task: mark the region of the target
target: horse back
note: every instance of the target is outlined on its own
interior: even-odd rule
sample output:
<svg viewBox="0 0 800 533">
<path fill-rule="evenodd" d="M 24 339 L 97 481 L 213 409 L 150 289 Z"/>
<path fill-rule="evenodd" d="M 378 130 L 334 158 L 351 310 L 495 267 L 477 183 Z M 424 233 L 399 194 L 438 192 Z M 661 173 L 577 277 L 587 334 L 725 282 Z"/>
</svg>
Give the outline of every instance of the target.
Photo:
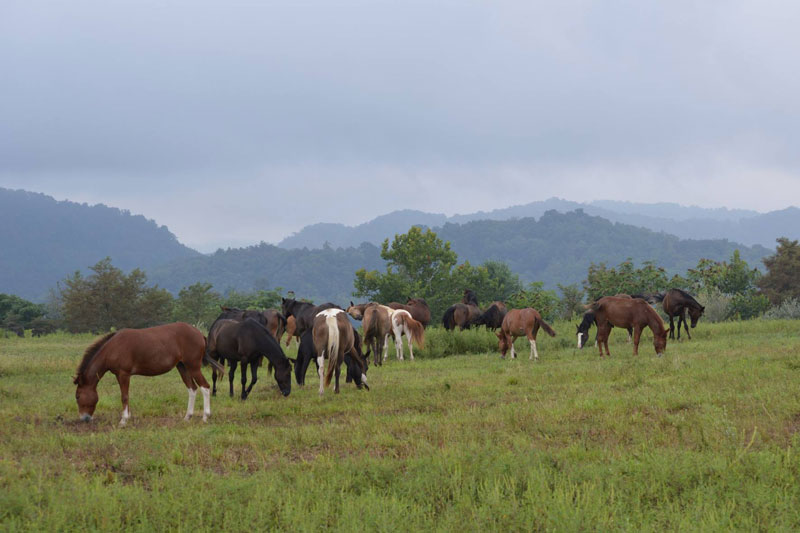
<svg viewBox="0 0 800 533">
<path fill-rule="evenodd" d="M 123 329 L 109 339 L 102 349 L 106 367 L 110 370 L 115 369 L 138 375 L 157 375 L 167 372 L 180 362 L 192 364 L 201 362 L 205 352 L 206 340 L 201 331 L 186 323 L 179 322 L 142 329 Z"/>
</svg>

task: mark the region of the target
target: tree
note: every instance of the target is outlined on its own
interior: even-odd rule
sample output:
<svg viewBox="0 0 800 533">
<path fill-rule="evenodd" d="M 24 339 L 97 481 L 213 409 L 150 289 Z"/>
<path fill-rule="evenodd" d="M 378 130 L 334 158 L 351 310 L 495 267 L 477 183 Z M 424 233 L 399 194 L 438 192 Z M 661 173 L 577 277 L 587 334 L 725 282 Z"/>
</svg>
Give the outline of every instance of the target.
<svg viewBox="0 0 800 533">
<path fill-rule="evenodd" d="M 694 292 L 702 292 L 709 296 L 722 295 L 730 299 L 724 314 L 726 319 L 747 319 L 759 316 L 769 307 L 769 301 L 767 297 L 757 292 L 757 284 L 762 275 L 758 269 L 750 269 L 749 265 L 742 259 L 738 250 L 734 250 L 729 261 L 718 262 L 708 259 L 701 259 L 696 268 L 688 270 L 688 280 Z"/>
<path fill-rule="evenodd" d="M 779 305 L 787 298 L 800 299 L 800 246 L 797 240 L 791 241 L 786 237 L 777 238 L 778 246 L 775 254 L 764 259 L 763 262 L 768 272 L 756 282 L 757 284 L 773 305 Z"/>
<path fill-rule="evenodd" d="M 580 315 L 585 312 L 584 305 L 583 307 L 584 292 L 575 284 L 565 286 L 558 283 L 558 287 L 562 294 L 562 297 L 560 303 L 560 319 L 568 320 L 577 315 Z"/>
<path fill-rule="evenodd" d="M 222 295 L 212 290 L 213 287 L 211 283 L 196 282 L 197 283 L 181 289 L 175 302 L 174 316 L 176 320 L 186 322 L 192 324 L 201 324 L 209 325 L 219 313 L 219 303 Z"/>
<path fill-rule="evenodd" d="M 30 328 L 33 321 L 45 315 L 45 310 L 44 306 L 26 300 L 15 295 L 4 294 L 0 294 L 0 327 L 5 327 L 9 329 L 20 327 L 24 329 Z"/>
<path fill-rule="evenodd" d="M 543 282 L 532 282 L 527 287 L 516 292 L 509 297 L 506 302 L 509 309 L 520 309 L 528 307 L 536 309 L 545 320 L 550 321 L 554 320 L 558 314 L 559 300 L 555 291 L 547 290 L 543 290 Z"/>
<path fill-rule="evenodd" d="M 605 263 L 591 264 L 588 270 L 587 279 L 583 282 L 585 291 L 592 301 L 604 296 L 612 296 L 616 294 L 648 294 L 662 291 L 673 286 L 682 287 L 686 281 L 676 277 L 668 279 L 665 269 L 657 266 L 651 261 L 645 261 L 640 269 L 634 268 L 633 259 L 629 258 L 616 267 L 608 268 Z"/>
<path fill-rule="evenodd" d="M 146 287 L 146 273 L 136 268 L 127 276 L 119 269 L 112 265 L 111 259 L 107 257 L 90 268 L 93 273 L 86 278 L 78 271 L 64 280 L 63 287 L 59 286 L 64 321 L 68 330 L 76 332 L 92 331 L 96 333 L 126 327 L 140 328 L 168 322 L 172 311 L 172 297 L 166 290 L 155 287 Z"/>
</svg>

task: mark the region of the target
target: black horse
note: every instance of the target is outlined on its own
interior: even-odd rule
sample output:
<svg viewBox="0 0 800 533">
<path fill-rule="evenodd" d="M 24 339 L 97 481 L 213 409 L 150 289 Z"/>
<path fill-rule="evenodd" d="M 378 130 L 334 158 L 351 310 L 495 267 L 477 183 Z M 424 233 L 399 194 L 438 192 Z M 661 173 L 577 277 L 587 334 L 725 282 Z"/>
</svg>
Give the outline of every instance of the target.
<svg viewBox="0 0 800 533">
<path fill-rule="evenodd" d="M 504 318 L 507 313 L 507 309 L 504 303 L 499 301 L 491 303 L 491 306 L 469 325 L 477 326 L 484 325 L 488 329 L 495 330 L 501 327 Z"/>
<path fill-rule="evenodd" d="M 688 310 L 691 320 L 691 328 L 695 328 L 699 319 L 703 315 L 705 307 L 701 305 L 688 293 L 679 289 L 673 288 L 662 294 L 655 295 L 655 299 L 661 302 L 664 312 L 669 316 L 670 324 L 670 329 L 669 338 L 674 340 L 674 326 L 673 317 L 678 316 L 678 339 L 680 339 L 681 323 L 683 323 L 687 336 L 690 340 L 691 338 L 686 318 L 686 311 Z"/>
<path fill-rule="evenodd" d="M 288 396 L 291 391 L 291 363 L 282 350 L 278 342 L 266 328 L 256 320 L 249 318 L 243 321 L 228 319 L 219 319 L 215 322 L 213 332 L 210 331 L 207 341 L 206 352 L 211 358 L 217 360 L 224 359 L 228 361 L 230 368 L 229 378 L 230 386 L 230 396 L 233 397 L 233 387 L 234 375 L 238 362 L 242 364 L 241 380 L 242 388 L 241 398 L 246 400 L 257 380 L 257 371 L 263 357 L 267 357 L 271 368 L 274 368 L 274 376 L 283 395 Z M 246 368 L 249 363 L 252 375 L 250 385 L 245 389 L 247 379 Z M 212 372 L 213 385 L 212 394 L 216 396 L 216 386 L 217 374 Z"/>
<path fill-rule="evenodd" d="M 281 310 L 283 315 L 287 318 L 292 315 L 295 319 L 295 334 L 300 335 L 307 330 L 312 329 L 314 318 L 320 311 L 331 308 L 341 308 L 335 304 L 330 302 L 318 305 L 312 303 L 299 301 L 292 299 L 282 298 Z"/>
<path fill-rule="evenodd" d="M 298 385 L 304 385 L 308 366 L 312 360 L 313 360 L 318 369 L 317 354 L 314 346 L 312 329 L 307 329 L 301 336 L 297 354 L 297 358 L 294 364 L 295 377 Z M 354 382 L 358 389 L 365 388 L 369 390 L 368 384 L 362 382 L 362 373 L 366 375 L 368 366 L 361 349 L 362 344 L 361 337 L 354 327 L 354 349 L 360 358 L 351 357 L 350 351 L 344 355 L 344 362 L 347 368 L 346 377 L 346 382 Z M 364 362 L 363 370 L 358 362 L 359 359 Z"/>
</svg>

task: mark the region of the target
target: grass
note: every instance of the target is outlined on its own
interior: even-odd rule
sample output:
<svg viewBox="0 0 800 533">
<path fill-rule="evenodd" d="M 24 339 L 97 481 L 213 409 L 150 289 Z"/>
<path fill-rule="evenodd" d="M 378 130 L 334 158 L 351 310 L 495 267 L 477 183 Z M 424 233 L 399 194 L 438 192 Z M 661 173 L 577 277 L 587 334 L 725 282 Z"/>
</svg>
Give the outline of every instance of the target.
<svg viewBox="0 0 800 533">
<path fill-rule="evenodd" d="M 655 358 L 648 331 L 635 359 L 622 331 L 612 333 L 612 358 L 600 360 L 595 349 L 574 350 L 574 324 L 553 324 L 560 337 L 539 336 L 540 363 L 529 362 L 524 338 L 516 344 L 522 359 L 500 360 L 491 333 L 430 333 L 428 351 L 419 351 L 417 359 L 369 369 L 370 393 L 346 384 L 338 397 L 328 392 L 320 399 L 309 371 L 309 385 L 282 399 L 272 378 L 263 373 L 247 402 L 227 397 L 227 380 L 213 402 L 211 422 L 182 421 L 188 397 L 176 371 L 156 378 L 133 377 L 131 388 L 132 418 L 127 428 L 117 429 L 120 412 L 119 390 L 111 374 L 102 379 L 95 423 L 79 424 L 71 377 L 91 337 L 61 334 L 35 339 L 0 339 L 0 530 L 294 530 L 638 530 L 797 530 L 800 526 L 800 322 L 775 320 L 698 325 L 691 341 L 669 344 L 665 358 Z M 442 357 L 466 340 L 484 353 Z"/>
</svg>

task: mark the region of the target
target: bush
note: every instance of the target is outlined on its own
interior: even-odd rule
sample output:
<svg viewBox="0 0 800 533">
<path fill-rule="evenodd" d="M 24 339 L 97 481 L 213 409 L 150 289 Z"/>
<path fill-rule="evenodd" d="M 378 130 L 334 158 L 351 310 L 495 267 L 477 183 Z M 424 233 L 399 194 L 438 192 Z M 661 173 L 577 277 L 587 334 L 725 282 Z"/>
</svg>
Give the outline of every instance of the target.
<svg viewBox="0 0 800 533">
<path fill-rule="evenodd" d="M 737 293 L 732 297 L 728 311 L 728 319 L 745 320 L 756 318 L 764 313 L 769 307 L 769 300 L 764 294 L 746 293 L 747 294 Z"/>
<path fill-rule="evenodd" d="M 764 315 L 764 318 L 769 319 L 800 319 L 800 300 L 793 298 L 786 299 L 779 305 L 771 307 Z"/>
<path fill-rule="evenodd" d="M 709 322 L 714 323 L 725 321 L 729 318 L 729 310 L 731 301 L 731 297 L 714 288 L 705 290 L 697 295 L 698 302 L 705 307 L 703 318 Z"/>
</svg>

